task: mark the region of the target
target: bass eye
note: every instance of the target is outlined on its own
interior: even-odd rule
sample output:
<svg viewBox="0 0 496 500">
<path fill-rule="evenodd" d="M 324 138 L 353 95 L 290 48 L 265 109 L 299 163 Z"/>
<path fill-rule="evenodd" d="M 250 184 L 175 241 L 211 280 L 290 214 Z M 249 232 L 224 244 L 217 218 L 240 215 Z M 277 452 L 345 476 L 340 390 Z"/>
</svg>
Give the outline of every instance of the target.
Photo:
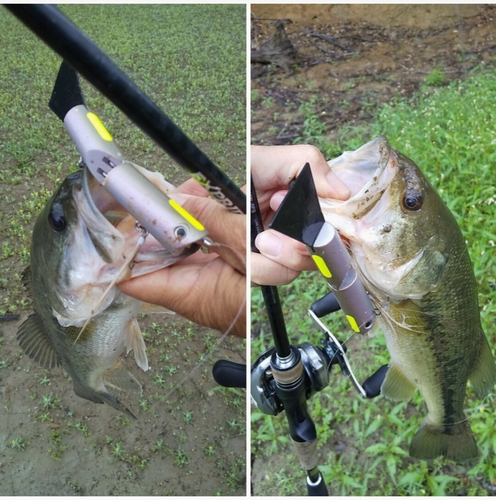
<svg viewBox="0 0 496 500">
<path fill-rule="evenodd" d="M 423 203 L 423 197 L 421 193 L 417 191 L 410 191 L 405 194 L 402 201 L 403 206 L 406 210 L 411 211 L 418 211 L 422 207 Z"/>
<path fill-rule="evenodd" d="M 59 232 L 64 230 L 66 226 L 66 219 L 63 210 L 62 206 L 59 204 L 54 204 L 49 214 L 48 218 L 50 225 L 55 231 Z"/>
</svg>

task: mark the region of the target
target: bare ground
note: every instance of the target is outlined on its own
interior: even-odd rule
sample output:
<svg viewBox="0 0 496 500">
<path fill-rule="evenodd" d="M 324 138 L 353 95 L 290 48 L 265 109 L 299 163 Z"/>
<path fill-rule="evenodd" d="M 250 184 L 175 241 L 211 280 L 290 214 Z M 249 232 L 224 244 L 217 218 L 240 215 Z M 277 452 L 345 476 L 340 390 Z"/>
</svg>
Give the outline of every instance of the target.
<svg viewBox="0 0 496 500">
<path fill-rule="evenodd" d="M 314 99 L 316 115 L 320 116 L 330 141 L 336 128 L 370 120 L 377 106 L 393 99 L 412 95 L 436 68 L 446 76 L 443 85 L 454 79 L 462 79 L 474 68 L 482 63 L 492 63 L 496 54 L 496 35 L 494 29 L 495 6 L 387 5 L 377 6 L 347 5 L 252 5 L 252 60 L 263 61 L 252 63 L 252 143 L 291 144 L 300 136 L 304 126 L 300 105 Z M 291 58 L 272 53 L 265 59 L 263 45 L 275 34 L 277 20 L 281 20 L 286 33 L 296 52 Z"/>
<path fill-rule="evenodd" d="M 72 382 L 62 369 L 47 371 L 36 366 L 22 353 L 14 340 L 19 321 L 1 326 L 2 347 L 0 357 L 10 365 L 0 371 L 1 404 L 0 409 L 0 495 L 188 495 L 244 495 L 246 482 L 245 459 L 245 391 L 221 388 L 213 381 L 210 367 L 219 358 L 245 363 L 242 344 L 238 339 L 228 339 L 188 380 L 182 381 L 196 366 L 200 354 L 211 349 L 220 334 L 178 318 L 167 321 L 163 334 L 153 332 L 152 320 L 162 324 L 162 319 L 148 317 L 139 322 L 148 333 L 147 348 L 152 369 L 147 374 L 139 370 L 132 359 L 126 360 L 129 369 L 144 386 L 141 397 L 118 392 L 118 397 L 131 408 L 138 420 L 129 419 L 107 405 L 97 405 L 77 397 L 72 390 Z M 53 407 L 42 398 L 52 394 Z M 15 445 L 20 437 L 25 444 L 25 449 Z M 179 388 L 170 394 L 170 389 L 178 384 Z"/>
</svg>

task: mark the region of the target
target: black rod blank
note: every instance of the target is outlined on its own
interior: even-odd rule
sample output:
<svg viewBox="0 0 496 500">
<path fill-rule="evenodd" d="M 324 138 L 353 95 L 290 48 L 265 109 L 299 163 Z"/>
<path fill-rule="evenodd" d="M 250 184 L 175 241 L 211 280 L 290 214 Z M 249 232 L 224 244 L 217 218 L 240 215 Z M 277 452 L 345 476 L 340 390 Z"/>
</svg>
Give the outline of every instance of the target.
<svg viewBox="0 0 496 500">
<path fill-rule="evenodd" d="M 261 288 L 267 312 L 276 351 L 277 355 L 281 358 L 285 358 L 289 356 L 291 352 L 289 340 L 285 324 L 284 317 L 278 291 L 276 286 L 261 285 Z M 252 179 L 251 184 L 251 247 L 253 252 L 260 253 L 255 245 L 256 236 L 264 230 L 259 205 Z"/>
</svg>

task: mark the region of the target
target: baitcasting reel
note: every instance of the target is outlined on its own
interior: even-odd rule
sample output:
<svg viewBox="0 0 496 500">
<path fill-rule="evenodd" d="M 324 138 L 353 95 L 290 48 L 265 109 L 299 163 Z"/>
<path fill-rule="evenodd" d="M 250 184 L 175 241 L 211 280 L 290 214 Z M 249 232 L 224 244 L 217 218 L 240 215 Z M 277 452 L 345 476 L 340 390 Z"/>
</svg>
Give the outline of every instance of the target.
<svg viewBox="0 0 496 500">
<path fill-rule="evenodd" d="M 363 398 L 373 398 L 379 395 L 381 385 L 387 372 L 387 364 L 381 367 L 361 385 L 356 378 L 351 368 L 346 352 L 346 346 L 337 339 L 325 326 L 312 309 L 307 313 L 324 334 L 320 348 L 305 342 L 297 347 L 298 354 L 293 357 L 292 362 L 299 356 L 303 369 L 300 379 L 296 381 L 304 386 L 303 392 L 306 400 L 329 385 L 332 366 L 336 364 L 340 367 L 342 374 L 349 378 L 357 391 Z M 277 415 L 285 409 L 277 390 L 278 375 L 274 376 L 274 366 L 276 372 L 280 369 L 288 368 L 291 360 L 281 361 L 277 358 L 274 347 L 264 352 L 255 362 L 252 366 L 251 375 L 251 396 L 258 409 L 267 415 Z"/>
</svg>

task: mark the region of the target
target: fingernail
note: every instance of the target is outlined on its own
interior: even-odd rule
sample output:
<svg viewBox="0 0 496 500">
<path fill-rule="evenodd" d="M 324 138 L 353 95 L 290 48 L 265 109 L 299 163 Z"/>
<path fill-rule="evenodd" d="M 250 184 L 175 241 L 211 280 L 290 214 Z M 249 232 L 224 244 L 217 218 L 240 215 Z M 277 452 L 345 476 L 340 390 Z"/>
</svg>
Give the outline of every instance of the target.
<svg viewBox="0 0 496 500">
<path fill-rule="evenodd" d="M 284 199 L 286 194 L 286 192 L 281 192 L 274 194 L 270 200 L 270 206 L 274 211 L 278 211 L 277 210 Z"/>
<path fill-rule="evenodd" d="M 257 247 L 261 253 L 270 257 L 277 257 L 280 255 L 281 249 L 282 244 L 280 239 L 272 233 L 268 232 L 263 232 L 256 237 L 255 243 Z"/>
<path fill-rule="evenodd" d="M 172 192 L 168 194 L 168 197 L 175 201 L 177 203 L 181 206 L 183 206 L 186 201 L 192 197 L 183 193 L 177 192 Z"/>
<path fill-rule="evenodd" d="M 338 179 L 335 173 L 331 169 L 326 175 L 326 179 L 328 183 L 339 198 L 345 200 L 349 198 L 351 194 L 350 189 L 342 181 Z"/>
</svg>

